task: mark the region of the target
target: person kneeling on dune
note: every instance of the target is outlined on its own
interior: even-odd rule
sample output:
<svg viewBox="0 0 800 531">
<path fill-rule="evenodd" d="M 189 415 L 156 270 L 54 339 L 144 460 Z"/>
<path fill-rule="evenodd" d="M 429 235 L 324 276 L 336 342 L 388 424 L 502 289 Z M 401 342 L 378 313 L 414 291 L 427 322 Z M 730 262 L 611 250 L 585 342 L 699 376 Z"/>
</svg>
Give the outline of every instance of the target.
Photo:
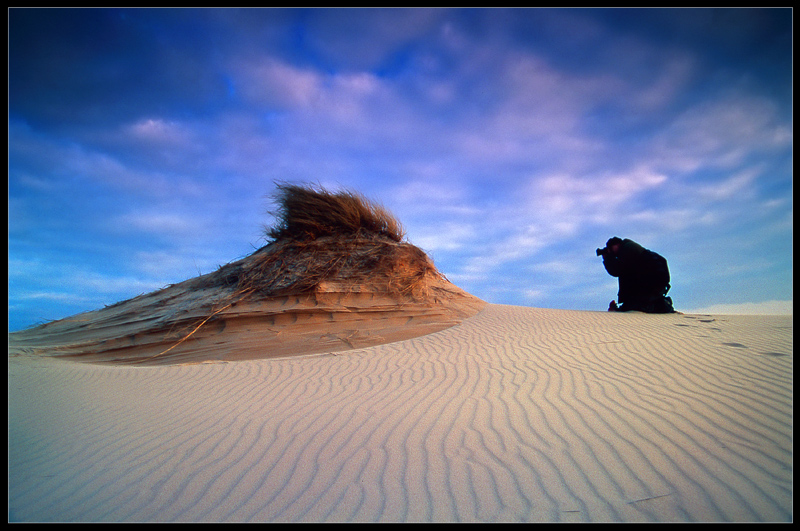
<svg viewBox="0 0 800 531">
<path fill-rule="evenodd" d="M 618 306 L 616 301 L 610 302 L 609 311 L 639 311 L 649 313 L 675 313 L 671 298 L 666 296 L 670 288 L 670 275 L 666 259 L 631 240 L 612 237 L 607 243 L 605 248 L 596 250 L 597 256 L 603 256 L 603 265 L 609 274 L 619 279 Z"/>
</svg>

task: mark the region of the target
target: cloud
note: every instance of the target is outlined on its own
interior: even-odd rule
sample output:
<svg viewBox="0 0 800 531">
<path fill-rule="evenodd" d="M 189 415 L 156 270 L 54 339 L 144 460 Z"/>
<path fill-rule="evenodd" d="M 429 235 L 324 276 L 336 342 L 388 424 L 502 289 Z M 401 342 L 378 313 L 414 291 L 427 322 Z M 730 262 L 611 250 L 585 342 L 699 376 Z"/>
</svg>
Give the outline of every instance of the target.
<svg viewBox="0 0 800 531">
<path fill-rule="evenodd" d="M 771 301 L 724 304 L 720 304 L 703 307 L 685 311 L 684 313 L 699 314 L 728 314 L 751 315 L 793 315 L 793 300 L 769 300 Z"/>
<path fill-rule="evenodd" d="M 465 224 L 454 222 L 443 222 L 445 223 L 432 225 L 421 230 L 415 236 L 413 243 L 424 250 L 433 252 L 440 251 L 455 251 L 466 248 L 470 243 L 475 240 L 476 232 L 475 227 L 470 224 Z"/>
<path fill-rule="evenodd" d="M 697 66 L 692 58 L 684 54 L 665 57 L 657 70 L 657 76 L 651 81 L 638 89 L 633 95 L 632 102 L 637 111 L 655 111 L 667 108 L 680 97 L 683 92 L 690 84 L 695 73 Z M 652 61 L 652 56 L 646 59 Z"/>
<path fill-rule="evenodd" d="M 189 147 L 192 142 L 191 132 L 179 123 L 173 120 L 167 120 L 160 118 L 143 118 L 128 126 L 127 128 L 130 135 L 134 139 L 158 145 L 162 147 L 168 147 L 172 149 Z"/>
<path fill-rule="evenodd" d="M 169 282 L 179 282 L 195 276 L 209 273 L 217 269 L 222 263 L 215 259 L 202 249 L 194 248 L 184 248 L 165 251 L 158 250 L 150 251 L 141 250 L 135 253 L 135 274 L 151 279 L 155 282 L 159 282 L 163 285 Z M 233 261 L 236 257 L 229 257 L 229 261 Z"/>
<path fill-rule="evenodd" d="M 762 168 L 748 168 L 737 172 L 731 176 L 709 186 L 700 186 L 697 191 L 699 195 L 709 200 L 716 201 L 723 201 L 735 198 L 749 200 L 753 198 L 754 192 L 754 184 L 756 180 L 762 173 Z"/>
<path fill-rule="evenodd" d="M 586 134 L 582 127 L 582 118 L 592 107 L 609 100 L 618 88 L 619 83 L 608 75 L 572 74 L 558 70 L 541 56 L 526 51 L 496 50 L 491 53 L 476 49 L 463 53 L 458 71 L 453 74 L 449 91 L 460 105 L 459 109 L 444 109 L 451 116 L 453 148 L 468 160 L 481 164 L 492 164 L 539 159 L 538 163 L 553 162 L 553 154 L 559 154 L 558 162 L 579 154 L 583 159 L 600 148 L 597 139 Z"/>
<path fill-rule="evenodd" d="M 111 274 L 102 273 L 83 264 L 61 263 L 51 263 L 38 259 L 29 259 L 11 258 L 9 262 L 9 301 L 18 301 L 37 299 L 44 299 L 71 304 L 83 304 L 91 300 L 96 304 L 100 301 L 107 301 L 115 296 L 122 296 L 129 293 L 139 294 L 163 287 L 163 283 L 144 279 L 138 276 L 115 273 Z M 35 280 L 35 287 L 27 287 L 31 280 Z"/>
<path fill-rule="evenodd" d="M 620 215 L 619 220 L 620 224 L 636 226 L 641 231 L 646 228 L 655 228 L 660 232 L 679 233 L 689 228 L 707 227 L 719 224 L 722 218 L 718 212 L 706 209 L 702 205 L 689 203 L 690 205 L 671 208 L 636 210 Z M 609 219 L 606 225 L 611 225 Z"/>
<path fill-rule="evenodd" d="M 500 231 L 493 227 L 491 233 L 480 238 L 477 246 L 473 246 L 472 256 L 466 260 L 460 271 L 474 279 L 500 278 L 499 271 L 503 266 L 522 260 L 530 260 L 541 250 L 556 239 L 557 235 L 550 232 L 541 225 L 533 224 L 528 224 L 508 233 Z"/>
<path fill-rule="evenodd" d="M 780 117 L 774 104 L 761 98 L 736 95 L 697 104 L 682 113 L 654 140 L 651 150 L 652 155 L 665 170 L 676 170 L 688 173 L 706 167 L 731 168 L 745 161 L 750 154 L 762 152 L 775 152 L 789 147 L 792 139 L 790 122 Z"/>
<path fill-rule="evenodd" d="M 622 172 L 610 172 L 580 176 L 564 173 L 532 178 L 530 184 L 524 192 L 525 203 L 517 208 L 519 217 L 534 220 L 546 227 L 545 231 L 559 238 L 574 234 L 578 227 L 586 228 L 590 225 L 599 226 L 607 226 L 632 213 L 632 205 L 638 204 L 641 196 L 668 185 L 668 177 L 643 166 Z"/>
<path fill-rule="evenodd" d="M 268 108 L 273 107 L 282 109 L 301 108 L 308 108 L 318 101 L 321 96 L 322 88 L 322 77 L 314 70 L 294 67 L 271 57 L 267 57 L 256 61 L 242 62 L 234 66 L 234 72 L 236 76 L 237 92 L 241 94 L 246 100 Z"/>
<path fill-rule="evenodd" d="M 269 55 L 258 58 L 234 59 L 230 63 L 231 76 L 238 88 L 237 92 L 248 102 L 268 110 L 283 112 L 311 113 L 317 118 L 322 118 L 345 124 L 352 122 L 361 123 L 365 118 L 365 110 L 371 109 L 375 99 L 380 98 L 385 88 L 382 82 L 373 74 L 368 72 L 325 73 L 313 68 L 294 65 Z"/>
<path fill-rule="evenodd" d="M 146 212 L 134 212 L 119 216 L 114 222 L 126 231 L 141 231 L 164 235 L 173 235 L 178 236 L 204 232 L 203 225 L 196 217 L 192 217 L 165 209 Z"/>
</svg>

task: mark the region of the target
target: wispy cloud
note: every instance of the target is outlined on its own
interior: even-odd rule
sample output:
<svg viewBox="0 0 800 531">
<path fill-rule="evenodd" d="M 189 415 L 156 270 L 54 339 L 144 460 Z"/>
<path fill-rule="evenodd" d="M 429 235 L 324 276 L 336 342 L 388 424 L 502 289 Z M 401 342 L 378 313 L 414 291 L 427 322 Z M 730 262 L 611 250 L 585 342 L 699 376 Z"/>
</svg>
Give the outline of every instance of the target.
<svg viewBox="0 0 800 531">
<path fill-rule="evenodd" d="M 779 116 L 776 107 L 770 102 L 760 98 L 728 94 L 730 89 L 726 88 L 715 100 L 702 102 L 684 111 L 663 130 L 653 144 L 652 155 L 663 167 L 679 171 L 689 172 L 704 168 L 732 168 L 746 160 L 748 156 L 758 153 L 775 153 L 791 145 L 792 137 L 791 130 L 785 117 Z"/>
</svg>

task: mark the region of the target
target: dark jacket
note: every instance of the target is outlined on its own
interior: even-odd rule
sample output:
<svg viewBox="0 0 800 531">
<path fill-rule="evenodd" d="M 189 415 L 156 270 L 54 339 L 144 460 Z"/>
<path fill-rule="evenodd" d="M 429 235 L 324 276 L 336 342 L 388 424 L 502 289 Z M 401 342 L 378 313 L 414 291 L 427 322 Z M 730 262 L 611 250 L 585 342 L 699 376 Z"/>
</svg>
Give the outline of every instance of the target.
<svg viewBox="0 0 800 531">
<path fill-rule="evenodd" d="M 620 303 L 632 309 L 645 306 L 657 300 L 662 300 L 670 288 L 670 276 L 667 261 L 661 256 L 628 239 L 624 239 L 617 254 L 613 255 L 607 251 L 603 256 L 603 264 L 609 274 L 619 279 L 619 289 L 618 298 Z"/>
</svg>

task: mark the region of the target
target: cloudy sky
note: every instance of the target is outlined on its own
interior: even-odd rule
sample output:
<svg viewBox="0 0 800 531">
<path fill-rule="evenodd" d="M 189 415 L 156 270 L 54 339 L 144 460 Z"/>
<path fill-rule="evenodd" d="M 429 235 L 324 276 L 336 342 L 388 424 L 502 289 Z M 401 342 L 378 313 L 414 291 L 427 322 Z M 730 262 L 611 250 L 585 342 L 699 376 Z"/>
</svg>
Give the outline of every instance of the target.
<svg viewBox="0 0 800 531">
<path fill-rule="evenodd" d="M 540 307 L 604 311 L 618 290 L 594 252 L 611 236 L 630 238 L 668 258 L 676 308 L 682 311 L 792 311 L 792 103 L 791 10 L 538 10 L 212 10 L 12 10 L 9 21 L 9 330 L 98 308 L 208 272 L 260 248 L 276 180 L 355 190 L 383 204 L 404 223 L 409 241 L 425 249 L 452 282 L 489 302 Z"/>
</svg>

